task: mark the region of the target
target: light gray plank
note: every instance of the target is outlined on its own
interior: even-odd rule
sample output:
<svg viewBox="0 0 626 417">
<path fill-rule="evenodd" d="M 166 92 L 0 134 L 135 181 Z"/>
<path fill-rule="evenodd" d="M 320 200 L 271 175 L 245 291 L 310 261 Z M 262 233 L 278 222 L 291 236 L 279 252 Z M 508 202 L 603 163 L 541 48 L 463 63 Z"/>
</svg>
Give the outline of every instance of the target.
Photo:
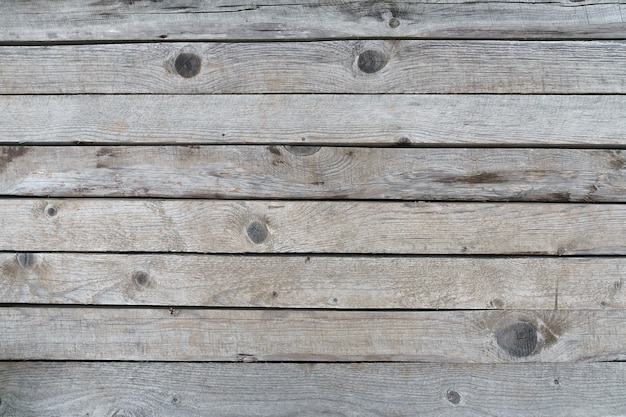
<svg viewBox="0 0 626 417">
<path fill-rule="evenodd" d="M 526 415 L 541 417 L 600 417 L 621 415 L 626 407 L 623 391 L 626 378 L 626 363 L 544 364 L 526 364 L 523 369 L 516 365 L 388 364 L 367 363 L 355 364 L 246 364 L 152 363 L 63 363 L 57 362 L 9 363 L 0 363 L 0 411 L 11 416 L 79 416 L 109 417 L 117 415 L 203 417 L 208 415 L 230 417 L 240 416 L 277 417 L 304 416 L 354 417 L 421 416 L 475 416 L 496 415 L 504 417 Z"/>
<path fill-rule="evenodd" d="M 47 197 L 139 197 L 255 199 L 261 198 L 284 199 L 374 199 L 462 201 L 622 202 L 626 201 L 626 151 L 614 150 L 528 149 L 413 149 L 286 146 L 239 146 L 75 147 L 0 146 L 0 195 Z"/>
<path fill-rule="evenodd" d="M 443 2 L 435 1 L 341 1 L 323 0 L 257 1 L 225 0 L 205 2 L 193 2 L 177 0 L 152 2 L 122 1 L 101 1 L 88 3 L 78 0 L 64 0 L 51 3 L 43 0 L 24 2 L 5 2 L 0 17 L 0 42 L 41 41 L 46 42 L 99 40 L 147 40 L 302 39 L 373 37 L 499 38 L 582 38 L 624 38 L 626 34 L 623 14 L 625 5 L 623 1 L 604 0 L 580 3 L 566 0 L 558 1 L 487 1 L 465 2 L 457 0 Z"/>
<path fill-rule="evenodd" d="M 623 289 L 623 278 L 626 262 L 624 258 L 524 258 L 406 257 L 265 256 L 132 255 L 60 253 L 0 253 L 0 303 L 127 305 L 176 305 L 218 307 L 248 307 L 386 309 L 626 309 L 626 293 Z"/>
<path fill-rule="evenodd" d="M 460 203 L 260 201 L 204 201 L 198 200 L 14 199 L 0 199 L 0 251 L 83 251 L 212 252 L 231 253 L 254 252 L 458 254 L 497 254 L 626 255 L 626 206 L 608 204 Z"/>
<path fill-rule="evenodd" d="M 2 336 L 0 355 L 1 360 L 107 360 L 214 361 L 406 361 L 470 363 L 602 361 L 626 359 L 626 326 L 626 310 L 596 310 L 430 311 L 411 312 L 318 310 L 236 310 L 120 308 L 1 307 L 0 312 L 0 329 Z"/>
<path fill-rule="evenodd" d="M 560 41 L 398 41 L 364 40 L 360 41 L 232 43 L 162 43 L 0 47 L 0 71 L 3 75 L 0 94 L 119 93 L 465 93 L 508 93 L 561 94 L 626 93 L 626 41 L 596 41 L 582 42 Z"/>
<path fill-rule="evenodd" d="M 624 147 L 624 133 L 626 129 L 626 97 L 618 95 L 585 96 L 571 95 L 215 95 L 208 96 L 146 95 L 90 95 L 60 96 L 0 96 L 0 143 L 118 143 L 273 144 L 356 145 L 370 144 L 393 145 L 494 145 Z"/>
</svg>

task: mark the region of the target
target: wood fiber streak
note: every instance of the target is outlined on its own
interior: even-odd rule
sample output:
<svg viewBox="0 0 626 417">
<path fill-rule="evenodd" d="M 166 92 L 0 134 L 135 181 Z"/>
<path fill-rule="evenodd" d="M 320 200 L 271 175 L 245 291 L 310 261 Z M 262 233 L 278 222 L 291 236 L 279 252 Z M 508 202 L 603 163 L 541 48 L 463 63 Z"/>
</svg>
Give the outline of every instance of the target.
<svg viewBox="0 0 626 417">
<path fill-rule="evenodd" d="M 582 42 L 560 41 L 407 41 L 363 40 L 348 41 L 270 43 L 167 43 L 42 46 L 0 46 L 0 71 L 3 75 L 0 94 L 166 93 L 173 94 L 327 93 L 402 93 L 583 94 L 626 94 L 626 41 L 594 41 Z M 201 66 L 197 75 L 180 74 L 175 62 L 180 54 L 193 54 Z"/>
<path fill-rule="evenodd" d="M 622 258 L 512 258 L 374 257 L 262 256 L 136 255 L 56 253 L 1 253 L 0 258 L 0 303 L 126 305 L 130 306 L 161 305 L 177 305 L 215 307 L 235 307 L 389 309 L 551 309 L 626 309 L 626 293 L 623 288 L 623 271 L 626 267 L 626 260 Z"/>
<path fill-rule="evenodd" d="M 539 417 L 594 417 L 620 415 L 626 406 L 623 390 L 626 368 L 624 363 L 544 364 L 525 364 L 521 379 L 519 365 L 397 364 L 233 364 L 163 363 L 61 363 L 57 362 L 11 363 L 0 363 L 0 396 L 3 402 L 1 410 L 7 415 L 76 415 L 107 416 L 114 415 L 203 417 L 209 415 L 229 417 L 252 415 L 260 417 L 320 416 L 339 417 L 379 417 L 413 415 L 417 409 L 420 416 L 473 416 L 496 415 L 504 417 L 527 415 L 530 410 L 528 398 L 532 398 L 532 415 Z M 458 404 L 451 402 L 452 392 L 458 395 Z"/>
<path fill-rule="evenodd" d="M 66 0 L 50 3 L 43 0 L 24 2 L 7 2 L 0 17 L 0 42 L 37 42 L 128 40 L 214 40 L 233 39 L 266 40 L 376 37 L 494 38 L 554 39 L 624 38 L 626 34 L 623 10 L 626 4 L 622 1 L 604 0 L 581 3 L 569 0 L 553 1 L 485 1 L 465 2 L 457 0 L 443 2 L 431 1 L 361 1 L 305 0 L 287 2 L 226 0 L 206 2 L 192 2 L 177 0 L 158 2 L 116 0 L 87 3 L 79 0 Z"/>
<path fill-rule="evenodd" d="M 68 144 L 73 143 L 147 144 L 166 143 L 216 144 L 361 145 L 443 145 L 466 146 L 482 145 L 618 147 L 625 147 L 623 133 L 626 129 L 626 97 L 618 95 L 585 96 L 571 95 L 193 95 L 77 95 L 60 96 L 0 96 L 0 142 L 9 144 L 48 143 Z"/>
<path fill-rule="evenodd" d="M 0 310 L 0 330 L 3 336 L 0 352 L 1 360 L 118 360 L 163 361 L 405 361 L 471 363 L 530 362 L 562 362 L 626 360 L 626 348 L 624 344 L 626 310 L 531 311 L 527 310 L 499 311 L 441 311 L 399 312 L 300 310 L 204 310 L 168 308 L 123 309 L 32 307 L 5 307 Z M 33 343 L 33 335 L 37 335 L 37 343 Z"/>
<path fill-rule="evenodd" d="M 487 254 L 626 255 L 626 206 L 610 204 L 456 203 L 361 202 L 161 200 L 18 199 L 0 199 L 0 251 L 107 251 L 241 253 L 245 252 L 306 253 Z"/>
<path fill-rule="evenodd" d="M 0 195 L 46 197 L 138 197 L 256 199 L 372 199 L 464 201 L 622 202 L 626 202 L 626 151 L 610 150 L 514 149 L 418 149 L 270 146 L 142 147 L 51 147 L 6 146 L 0 148 L 1 160 Z"/>
</svg>

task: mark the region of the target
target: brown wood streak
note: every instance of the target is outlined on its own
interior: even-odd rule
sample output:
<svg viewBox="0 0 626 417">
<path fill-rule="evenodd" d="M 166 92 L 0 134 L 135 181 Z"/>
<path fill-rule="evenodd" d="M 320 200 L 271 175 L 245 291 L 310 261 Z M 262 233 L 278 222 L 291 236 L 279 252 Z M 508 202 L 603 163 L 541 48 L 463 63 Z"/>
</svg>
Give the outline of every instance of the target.
<svg viewBox="0 0 626 417">
<path fill-rule="evenodd" d="M 483 1 L 465 2 L 458 0 L 439 2 L 417 1 L 370 1 L 292 0 L 287 3 L 232 0 L 190 3 L 181 0 L 164 2 L 100 1 L 87 4 L 79 0 L 55 1 L 53 5 L 43 0 L 25 2 L 7 2 L 0 17 L 0 42 L 41 41 L 45 42 L 103 40 L 221 40 L 226 39 L 245 40 L 316 39 L 378 37 L 410 38 L 415 37 L 438 38 L 555 39 L 624 38 L 626 33 L 621 9 L 623 1 L 604 0 L 589 2 L 567 1 Z M 71 26 L 66 23 L 67 16 L 71 16 Z"/>
<path fill-rule="evenodd" d="M 225 43 L 165 43 L 34 46 L 1 46 L 0 53 L 4 58 L 0 63 L 3 81 L 0 85 L 0 94 L 90 94 L 95 93 L 190 94 L 313 93 L 403 93 L 576 94 L 626 94 L 626 74 L 623 70 L 626 57 L 626 41 L 452 41 L 430 40 L 362 40 L 357 41 Z M 179 73 L 175 62 L 181 54 L 197 56 L 201 68 L 196 76 Z M 19 72 L 11 70 L 16 66 L 20 68 Z"/>
<path fill-rule="evenodd" d="M 626 202 L 626 155 L 620 150 L 504 149 L 416 149 L 273 146 L 235 146 L 187 147 L 179 146 L 127 147 L 46 147 L 14 146 L 0 147 L 1 155 L 10 156 L 4 164 L 4 173 L 0 179 L 0 195 L 66 197 L 179 197 L 239 199 L 247 198 L 300 199 L 380 199 L 445 201 L 518 201 L 569 202 Z"/>
</svg>

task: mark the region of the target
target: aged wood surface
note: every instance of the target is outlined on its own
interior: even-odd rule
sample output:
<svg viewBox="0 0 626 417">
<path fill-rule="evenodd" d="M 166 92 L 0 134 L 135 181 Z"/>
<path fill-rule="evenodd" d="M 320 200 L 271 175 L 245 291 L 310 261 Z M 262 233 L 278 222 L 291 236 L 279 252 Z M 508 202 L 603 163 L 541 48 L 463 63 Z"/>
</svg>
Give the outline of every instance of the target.
<svg viewBox="0 0 626 417">
<path fill-rule="evenodd" d="M 0 253 L 0 303 L 125 305 L 146 306 L 178 305 L 214 307 L 242 307 L 366 309 L 625 309 L 626 305 L 623 274 L 626 267 L 625 258 L 547 258 L 387 257 L 289 256 L 151 255 L 89 254 L 71 253 Z"/>
<path fill-rule="evenodd" d="M 231 43 L 186 43 L 104 44 L 48 46 L 0 46 L 0 71 L 3 75 L 0 94 L 159 93 L 489 93 L 556 93 L 563 94 L 626 93 L 626 41 L 592 41 L 584 42 L 562 41 L 404 41 L 365 40 L 359 41 Z"/>
<path fill-rule="evenodd" d="M 5 360 L 117 360 L 214 361 L 403 361 L 473 363 L 526 362 L 561 362 L 625 360 L 626 310 L 584 310 L 406 311 L 401 312 L 321 310 L 217 310 L 182 308 L 137 308 L 1 307 L 0 312 L 0 330 L 3 338 L 0 347 L 0 359 Z"/>
<path fill-rule="evenodd" d="M 626 129 L 626 97 L 621 95 L 306 95 L 92 95 L 60 96 L 0 96 L 0 143 L 14 144 L 27 143 L 96 143 L 121 144 L 125 143 L 264 144 L 365 145 L 451 145 L 462 146 L 485 145 L 608 147 L 625 147 L 624 136 Z"/>
<path fill-rule="evenodd" d="M 522 38 L 526 39 L 563 38 L 626 38 L 626 26 L 624 22 L 625 3 L 621 0 L 604 0 L 582 3 L 570 0 L 550 1 L 488 1 L 464 2 L 460 0 L 446 1 L 366 1 L 300 0 L 287 2 L 226 0 L 205 2 L 172 1 L 124 1 L 108 0 L 87 3 L 79 0 L 48 1 L 5 2 L 0 17 L 0 42 L 40 41 L 45 42 L 109 40 L 143 40 L 300 39 L 378 37 L 493 38 Z"/>
<path fill-rule="evenodd" d="M 165 197 L 242 199 L 246 198 L 299 199 L 381 199 L 469 201 L 626 202 L 626 150 L 520 149 L 415 149 L 292 146 L 244 146 L 60 147 L 0 146 L 0 195 L 51 197 Z"/>
<path fill-rule="evenodd" d="M 599 417 L 622 415 L 626 405 L 626 398 L 623 393 L 626 368 L 624 363 L 546 364 L 526 364 L 522 370 L 515 364 L 480 365 L 436 364 L 287 364 L 248 363 L 244 364 L 154 363 L 115 363 L 53 362 L 7 363 L 0 363 L 0 412 L 10 416 L 87 415 L 97 417 L 126 416 L 147 417 L 173 416 L 198 417 L 210 415 L 229 417 L 254 415 L 260 417 L 323 416 L 336 417 L 442 416 L 476 416 L 495 415 L 505 417 L 531 414 L 538 417 Z"/>
<path fill-rule="evenodd" d="M 158 200 L 54 199 L 5 198 L 0 200 L 0 251 L 81 251 L 212 252 L 231 253 L 254 252 L 457 254 L 493 254 L 626 255 L 626 206 L 614 204 L 504 203 L 421 203 L 415 202 L 273 201 Z"/>
</svg>

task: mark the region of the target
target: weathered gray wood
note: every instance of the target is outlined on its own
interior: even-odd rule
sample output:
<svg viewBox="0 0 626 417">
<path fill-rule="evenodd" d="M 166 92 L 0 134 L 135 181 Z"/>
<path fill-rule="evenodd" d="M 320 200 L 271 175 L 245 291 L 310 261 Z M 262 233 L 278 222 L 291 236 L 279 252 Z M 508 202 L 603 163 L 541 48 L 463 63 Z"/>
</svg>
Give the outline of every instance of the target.
<svg viewBox="0 0 626 417">
<path fill-rule="evenodd" d="M 68 251 L 225 252 L 232 253 L 253 252 L 389 253 L 442 254 L 541 254 L 582 255 L 589 254 L 626 255 L 626 206 L 613 204 L 459 203 L 260 201 L 145 200 L 35 199 L 6 199 L 0 199 L 0 251 Z"/>
<path fill-rule="evenodd" d="M 493 145 L 625 147 L 624 134 L 626 130 L 626 97 L 618 95 L 585 96 L 571 95 L 212 95 L 208 96 L 146 95 L 90 95 L 60 96 L 0 96 L 0 143 L 153 143 L 240 144 L 251 143 L 268 144 L 361 145 L 365 144 L 400 145 Z"/>
<path fill-rule="evenodd" d="M 482 258 L 402 257 L 254 256 L 137 255 L 58 253 L 1 253 L 0 258 L 0 303 L 127 305 L 176 305 L 218 307 L 248 307 L 405 309 L 626 309 L 626 293 L 623 289 L 623 272 L 626 267 L 625 258 Z"/>
<path fill-rule="evenodd" d="M 49 197 L 164 197 L 312 199 L 324 198 L 480 201 L 622 202 L 626 201 L 626 151 L 616 150 L 514 149 L 414 149 L 289 146 L 95 147 L 52 147 L 0 146 L 0 195 Z"/>
<path fill-rule="evenodd" d="M 0 72 L 3 76 L 0 94 L 117 93 L 445 93 L 588 93 L 626 93 L 626 41 L 597 41 L 581 42 L 559 41 L 403 41 L 366 40 L 354 41 L 259 43 L 167 43 L 0 47 Z"/>
<path fill-rule="evenodd" d="M 0 312 L 0 359 L 5 360 L 144 360 L 177 361 L 405 361 L 472 363 L 526 362 L 560 362 L 626 360 L 625 328 L 626 310 L 598 310 L 430 311 L 410 312 L 315 310 L 235 310 L 119 308 L 1 307 Z"/>
<path fill-rule="evenodd" d="M 442 2 L 434 1 L 356 1 L 304 0 L 284 2 L 227 0 L 205 2 L 173 1 L 101 1 L 88 3 L 80 0 L 4 2 L 0 22 L 0 42 L 38 41 L 49 42 L 95 40 L 128 40 L 277 39 L 303 39 L 373 37 L 500 38 L 583 38 L 624 38 L 626 34 L 623 14 L 625 5 L 623 1 L 602 0 L 582 3 L 571 1 L 487 1 L 465 2 L 458 0 Z"/>
<path fill-rule="evenodd" d="M 626 405 L 624 386 L 626 363 L 544 364 L 526 364 L 522 370 L 518 365 L 396 364 L 365 363 L 359 364 L 290 364 L 108 363 L 54 362 L 0 363 L 0 411 L 9 416 L 116 416 L 182 416 L 186 417 L 229 416 L 288 417 L 292 416 L 375 417 L 400 416 L 510 416 L 531 415 L 539 417 L 599 417 L 622 415 Z"/>
</svg>

